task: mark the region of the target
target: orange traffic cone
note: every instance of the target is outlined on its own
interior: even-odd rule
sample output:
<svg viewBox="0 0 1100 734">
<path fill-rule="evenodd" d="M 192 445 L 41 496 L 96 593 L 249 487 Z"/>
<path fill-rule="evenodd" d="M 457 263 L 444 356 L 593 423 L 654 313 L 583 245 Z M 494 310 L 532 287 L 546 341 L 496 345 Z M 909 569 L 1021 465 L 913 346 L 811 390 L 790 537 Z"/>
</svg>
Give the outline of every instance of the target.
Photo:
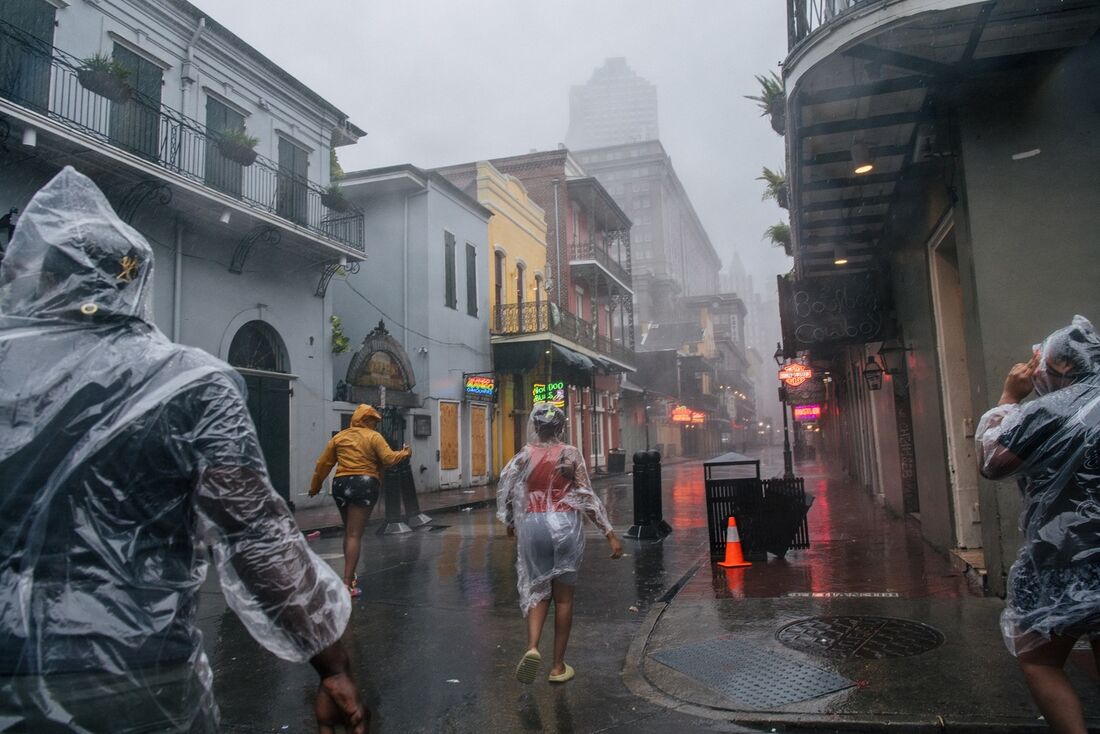
<svg viewBox="0 0 1100 734">
<path fill-rule="evenodd" d="M 718 563 L 718 567 L 731 568 L 751 566 L 750 562 L 745 561 L 743 556 L 735 517 L 731 516 L 728 520 L 726 536 L 725 559 Z"/>
</svg>

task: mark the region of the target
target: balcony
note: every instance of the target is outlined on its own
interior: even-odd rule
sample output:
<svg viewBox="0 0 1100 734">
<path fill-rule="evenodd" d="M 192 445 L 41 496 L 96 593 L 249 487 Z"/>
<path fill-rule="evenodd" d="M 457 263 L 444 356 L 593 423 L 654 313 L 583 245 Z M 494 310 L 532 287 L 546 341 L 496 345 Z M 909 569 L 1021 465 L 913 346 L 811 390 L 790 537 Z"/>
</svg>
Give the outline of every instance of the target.
<svg viewBox="0 0 1100 734">
<path fill-rule="evenodd" d="M 800 42 L 818 29 L 861 6 L 869 5 L 877 0 L 788 0 L 788 26 L 789 48 L 793 48 Z"/>
<path fill-rule="evenodd" d="M 571 269 L 575 280 L 584 280 L 595 285 L 597 289 L 597 295 L 633 295 L 628 248 L 614 238 L 609 238 L 606 243 L 588 242 L 576 242 L 571 244 L 569 252 Z M 626 251 L 626 264 L 623 263 L 623 251 Z"/>
<path fill-rule="evenodd" d="M 158 101 L 134 92 L 127 102 L 115 103 L 83 87 L 77 75 L 84 62 L 0 20 L 0 48 L 4 54 L 0 77 L 0 114 L 45 132 L 68 154 L 91 151 L 99 162 L 125 163 L 139 175 L 153 173 L 170 184 L 193 188 L 205 195 L 205 200 L 193 202 L 197 211 L 216 211 L 221 202 L 244 205 L 261 220 L 270 219 L 294 232 L 316 238 L 347 256 L 365 252 L 364 213 L 353 209 L 340 214 L 322 205 L 323 188 L 314 182 L 280 169 L 279 163 L 260 155 L 252 165 L 240 165 L 222 155 L 219 150 L 220 134 Z"/>
<path fill-rule="evenodd" d="M 560 337 L 566 341 L 607 357 L 632 370 L 635 363 L 635 357 L 633 349 L 604 335 L 598 334 L 595 325 L 548 303 L 503 304 L 494 308 L 492 331 L 493 337 L 508 337 L 546 334 Z"/>
</svg>

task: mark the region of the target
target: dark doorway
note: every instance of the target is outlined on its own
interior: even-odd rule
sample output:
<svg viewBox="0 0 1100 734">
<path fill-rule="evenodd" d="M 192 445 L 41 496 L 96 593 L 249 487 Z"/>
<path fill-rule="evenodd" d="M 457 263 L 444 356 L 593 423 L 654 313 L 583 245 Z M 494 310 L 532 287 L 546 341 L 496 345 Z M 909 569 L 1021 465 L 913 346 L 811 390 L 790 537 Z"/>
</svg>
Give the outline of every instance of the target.
<svg viewBox="0 0 1100 734">
<path fill-rule="evenodd" d="M 289 501 L 289 461 L 290 399 L 293 393 L 289 378 L 275 374 L 261 375 L 254 372 L 286 373 L 290 370 L 284 342 L 274 328 L 261 320 L 247 323 L 238 330 L 231 344 L 228 357 L 232 366 L 253 372 L 242 372 L 248 392 L 247 401 L 249 411 L 255 425 L 272 484 L 281 497 Z"/>
</svg>

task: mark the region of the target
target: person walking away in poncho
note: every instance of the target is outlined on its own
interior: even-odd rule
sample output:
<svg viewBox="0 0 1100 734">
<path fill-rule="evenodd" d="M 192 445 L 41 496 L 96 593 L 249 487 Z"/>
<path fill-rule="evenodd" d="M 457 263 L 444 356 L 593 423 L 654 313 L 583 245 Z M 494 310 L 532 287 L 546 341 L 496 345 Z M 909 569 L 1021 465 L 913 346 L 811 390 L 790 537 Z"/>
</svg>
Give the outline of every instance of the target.
<svg viewBox="0 0 1100 734">
<path fill-rule="evenodd" d="M 351 596 L 358 597 L 362 592 L 358 586 L 356 572 L 360 556 L 361 539 L 368 521 L 380 497 L 383 469 L 391 467 L 411 457 L 411 450 L 407 445 L 395 452 L 377 429 L 382 416 L 371 406 L 362 403 L 356 408 L 348 428 L 338 433 L 327 443 L 318 460 L 309 491 L 311 498 L 319 492 L 325 479 L 335 466 L 336 470 L 332 493 L 344 526 L 344 581 Z"/>
<path fill-rule="evenodd" d="M 1008 374 L 999 404 L 984 415 L 975 434 L 981 473 L 989 479 L 1016 477 L 1023 495 L 1021 528 L 1025 540 L 1008 574 L 1007 606 L 1002 615 L 1002 633 L 1009 650 L 1017 657 L 1033 697 L 1050 726 L 1058 732 L 1086 732 L 1081 703 L 1062 668 L 1077 639 L 1089 637 L 1095 657 L 1100 664 L 1100 336 L 1087 319 L 1077 315 L 1070 326 L 1059 329 L 1034 348 L 1031 361 L 1015 365 Z M 1034 390 L 1038 397 L 1027 403 L 1020 403 Z"/>
<path fill-rule="evenodd" d="M 581 452 L 561 439 L 565 426 L 565 412 L 550 403 L 537 403 L 528 421 L 528 443 L 503 469 L 498 487 L 498 518 L 507 525 L 509 536 L 517 539 L 517 584 L 522 612 L 527 619 L 528 649 L 517 667 L 516 678 L 526 684 L 533 682 L 542 660 L 538 647 L 552 598 L 555 608 L 554 656 L 549 675 L 550 682 L 565 682 L 573 678 L 575 670 L 563 660 L 571 629 L 573 596 L 585 544 L 583 519 L 586 515 L 604 534 L 610 546 L 612 559 L 621 558 L 623 550 L 602 503 L 593 491 Z"/>
</svg>

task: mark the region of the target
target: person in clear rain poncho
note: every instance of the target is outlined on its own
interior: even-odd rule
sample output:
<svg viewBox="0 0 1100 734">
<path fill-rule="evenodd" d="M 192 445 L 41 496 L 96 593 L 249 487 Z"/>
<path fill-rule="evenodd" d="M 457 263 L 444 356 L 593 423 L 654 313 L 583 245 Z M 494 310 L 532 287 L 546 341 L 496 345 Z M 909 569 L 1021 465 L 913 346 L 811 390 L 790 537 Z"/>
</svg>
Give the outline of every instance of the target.
<svg viewBox="0 0 1100 734">
<path fill-rule="evenodd" d="M 566 424 L 564 411 L 549 403 L 534 404 L 529 420 L 527 445 L 503 468 L 498 486 L 498 518 L 507 525 L 509 535 L 517 538 L 517 584 L 522 612 L 527 619 L 528 649 L 516 669 L 517 679 L 524 683 L 532 683 L 542 662 L 538 647 L 552 596 L 555 607 L 554 660 L 548 675 L 551 682 L 566 682 L 574 676 L 574 669 L 563 660 L 571 629 L 573 593 L 585 544 L 583 517 L 587 516 L 605 536 L 611 548 L 611 558 L 622 557 L 622 546 L 612 527 L 603 504 L 593 491 L 581 452 L 560 440 Z"/>
<path fill-rule="evenodd" d="M 339 705 L 340 717 L 356 732 L 365 731 L 365 716 L 340 639 L 350 613 L 350 601 L 340 577 L 309 550 L 286 505 L 272 489 L 239 378 L 229 366 L 199 350 L 171 343 L 151 322 L 152 250 L 142 236 L 118 218 L 91 180 L 68 167 L 37 193 L 26 209 L 0 269 L 0 728 L 7 732 L 214 732 L 218 727 L 209 666 L 194 619 L 210 546 L 226 601 L 258 642 L 283 660 L 311 662 L 323 680 L 317 699 Z"/>
<path fill-rule="evenodd" d="M 1007 376 L 999 405 L 984 414 L 975 433 L 981 473 L 989 479 L 1017 478 L 1023 497 L 1021 528 L 1025 540 L 1008 574 L 1007 606 L 1002 615 L 1002 632 L 1008 649 L 1018 658 L 1031 692 L 1048 722 L 1058 731 L 1086 731 L 1081 705 L 1062 668 L 1077 639 L 1089 637 L 1095 657 L 1100 664 L 1100 336 L 1088 320 L 1077 315 L 1070 326 L 1059 329 L 1033 348 L 1031 361 L 1015 365 Z M 1034 389 L 1037 399 L 1020 404 Z"/>
</svg>

